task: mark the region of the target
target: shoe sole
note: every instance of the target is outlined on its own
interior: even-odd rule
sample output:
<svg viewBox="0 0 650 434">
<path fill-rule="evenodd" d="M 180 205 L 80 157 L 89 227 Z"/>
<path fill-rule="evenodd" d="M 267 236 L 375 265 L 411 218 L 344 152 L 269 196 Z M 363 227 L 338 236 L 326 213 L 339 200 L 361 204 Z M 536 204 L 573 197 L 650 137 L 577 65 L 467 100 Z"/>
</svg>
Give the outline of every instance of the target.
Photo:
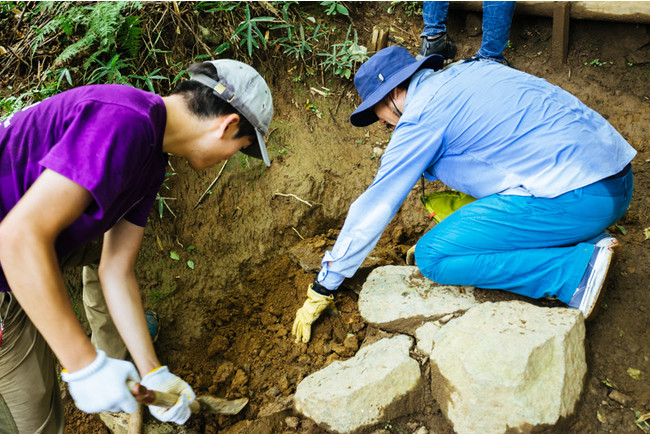
<svg viewBox="0 0 650 434">
<path fill-rule="evenodd" d="M 610 280 L 611 273 L 610 272 L 613 266 L 616 262 L 622 250 L 621 242 L 619 242 L 609 247 L 612 252 L 609 258 L 607 265 L 607 270 L 605 275 L 592 304 L 591 309 L 585 316 L 585 323 L 593 320 L 598 312 L 607 286 Z"/>
</svg>

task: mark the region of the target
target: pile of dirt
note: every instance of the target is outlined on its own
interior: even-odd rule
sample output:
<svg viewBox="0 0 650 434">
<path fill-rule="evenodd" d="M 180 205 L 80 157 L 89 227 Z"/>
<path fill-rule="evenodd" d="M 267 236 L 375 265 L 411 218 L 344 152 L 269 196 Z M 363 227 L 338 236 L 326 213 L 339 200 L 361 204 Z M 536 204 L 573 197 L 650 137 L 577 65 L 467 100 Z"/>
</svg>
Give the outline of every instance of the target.
<svg viewBox="0 0 650 434">
<path fill-rule="evenodd" d="M 359 316 L 355 291 L 373 266 L 389 264 L 404 265 L 404 253 L 431 226 L 418 200 L 419 186 L 413 191 L 358 275 L 348 281 L 337 302 L 342 316 L 322 318 L 315 326 L 310 344 L 295 344 L 290 334 L 295 312 L 303 303 L 307 286 L 314 279 L 321 255 L 333 244 L 350 204 L 371 182 L 379 163 L 378 155 L 389 139 L 389 132 L 378 125 L 354 129 L 347 118 L 359 102 L 350 82 L 301 76 L 276 57 L 275 64 L 257 65 L 273 87 L 275 114 L 268 143 L 274 164 L 267 169 L 255 161 L 234 157 L 209 195 L 195 210 L 194 205 L 221 168 L 217 167 L 198 174 L 172 157 L 172 165 L 177 174 L 166 181 L 171 190 L 165 192 L 176 218 L 165 212 L 162 219 L 152 211 L 137 269 L 146 306 L 159 312 L 163 329 L 156 346 L 161 361 L 192 385 L 197 393 L 229 398 L 248 397 L 251 404 L 237 416 L 194 415 L 184 427 L 192 433 L 244 432 L 252 426 L 241 421 L 254 421 L 274 404 L 282 407 L 304 377 L 335 360 L 349 358 L 374 331 Z M 648 208 L 650 101 L 650 66 L 630 61 L 634 49 L 650 41 L 648 26 L 582 21 L 572 21 L 568 63 L 558 68 L 550 63 L 552 20 L 515 15 L 506 56 L 513 67 L 540 76 L 578 96 L 585 103 L 606 117 L 640 153 L 634 161 L 635 193 L 629 212 L 613 230 L 625 247 L 598 319 L 587 326 L 587 355 L 589 370 L 583 398 L 572 417 L 547 432 L 637 432 L 634 414 L 650 413 L 650 339 L 650 304 L 647 297 L 650 260 L 647 237 L 650 220 Z M 419 45 L 421 17 L 408 17 L 401 12 L 386 14 L 387 4 L 366 4 L 355 7 L 353 21 L 361 41 L 370 39 L 373 24 L 391 25 L 391 42 L 401 42 L 415 54 Z M 434 401 L 423 412 L 376 427 L 384 432 L 409 432 L 422 425 L 437 433 L 453 432 Z M 448 27 L 462 57 L 475 53 L 482 37 L 465 25 L 481 18 L 468 12 L 452 11 Z M 281 416 L 256 427 L 257 432 L 322 432 L 311 422 L 287 411 Z M 80 412 L 66 399 L 67 432 L 102 432 L 102 425 L 92 416 Z M 310 88 L 331 90 L 322 94 Z M 173 250 L 180 260 L 169 257 Z"/>
</svg>

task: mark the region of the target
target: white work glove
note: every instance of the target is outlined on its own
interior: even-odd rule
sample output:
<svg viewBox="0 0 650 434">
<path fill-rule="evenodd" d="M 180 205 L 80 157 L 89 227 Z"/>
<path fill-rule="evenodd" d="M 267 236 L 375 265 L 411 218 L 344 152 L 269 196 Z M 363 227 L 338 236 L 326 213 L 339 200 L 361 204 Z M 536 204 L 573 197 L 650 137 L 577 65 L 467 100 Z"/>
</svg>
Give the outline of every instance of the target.
<svg viewBox="0 0 650 434">
<path fill-rule="evenodd" d="M 62 371 L 61 378 L 68 383 L 69 391 L 77 407 L 84 412 L 91 413 L 106 411 L 115 412 L 123 411 L 131 414 L 136 411 L 138 404 L 126 384 L 127 380 L 139 381 L 139 376 L 135 367 L 131 362 L 116 359 L 108 358 L 103 350 L 97 350 L 97 356 L 93 362 L 87 366 L 74 372 Z"/>
<path fill-rule="evenodd" d="M 296 313 L 296 317 L 292 329 L 292 333 L 295 337 L 295 343 L 304 342 L 309 342 L 311 335 L 311 326 L 320 316 L 325 311 L 331 311 L 336 315 L 338 312 L 334 304 L 334 295 L 327 296 L 319 294 L 312 289 L 313 284 L 309 284 L 307 291 L 307 299 L 301 308 Z"/>
<path fill-rule="evenodd" d="M 162 422 L 174 422 L 178 424 L 184 424 L 189 418 L 191 414 L 190 405 L 196 397 L 194 392 L 189 384 L 182 380 L 174 374 L 170 373 L 167 366 L 162 366 L 146 374 L 140 383 L 148 389 L 163 392 L 175 394 L 179 396 L 177 403 L 172 408 L 167 408 L 155 406 L 148 406 L 152 415 Z"/>
</svg>

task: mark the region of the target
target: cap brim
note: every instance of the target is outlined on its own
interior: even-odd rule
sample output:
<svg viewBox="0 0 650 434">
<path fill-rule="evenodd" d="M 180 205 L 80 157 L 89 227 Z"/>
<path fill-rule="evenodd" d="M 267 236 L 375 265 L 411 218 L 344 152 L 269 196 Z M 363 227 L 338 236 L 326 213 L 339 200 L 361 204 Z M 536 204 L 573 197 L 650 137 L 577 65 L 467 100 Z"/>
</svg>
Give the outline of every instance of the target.
<svg viewBox="0 0 650 434">
<path fill-rule="evenodd" d="M 440 69 L 444 64 L 444 59 L 441 55 L 433 54 L 419 61 L 412 63 L 399 72 L 394 74 L 361 104 L 350 116 L 350 121 L 354 126 L 361 127 L 369 125 L 379 120 L 372 108 L 387 95 L 390 91 L 409 78 L 419 70 L 426 67 L 436 70 Z"/>
<path fill-rule="evenodd" d="M 259 159 L 263 160 L 267 167 L 270 166 L 270 160 L 267 152 L 266 145 L 264 140 L 264 136 L 256 127 L 255 129 L 257 140 L 257 144 L 253 144 L 244 149 L 241 149 L 241 152 L 249 156 Z"/>
</svg>

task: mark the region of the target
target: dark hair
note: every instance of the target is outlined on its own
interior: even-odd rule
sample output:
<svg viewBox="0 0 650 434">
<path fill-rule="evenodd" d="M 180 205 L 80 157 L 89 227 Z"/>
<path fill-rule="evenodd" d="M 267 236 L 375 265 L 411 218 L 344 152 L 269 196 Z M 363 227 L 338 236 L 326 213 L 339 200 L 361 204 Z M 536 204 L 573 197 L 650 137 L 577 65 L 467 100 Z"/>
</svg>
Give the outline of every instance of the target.
<svg viewBox="0 0 650 434">
<path fill-rule="evenodd" d="M 404 90 L 408 90 L 412 77 L 413 76 L 409 77 L 405 80 L 396 86 L 397 89 Z"/>
<path fill-rule="evenodd" d="M 191 80 L 185 80 L 180 83 L 174 88 L 170 94 L 179 94 L 183 96 L 191 112 L 200 118 L 208 118 L 226 115 L 234 113 L 239 115 L 240 120 L 238 125 L 239 129 L 235 137 L 251 137 L 254 146 L 257 141 L 257 137 L 253 125 L 237 110 L 233 106 L 217 96 L 213 94 L 212 89 L 197 81 Z M 219 80 L 217 69 L 213 64 L 206 62 L 193 64 L 188 68 L 188 72 L 192 74 L 203 74 L 215 80 Z"/>
</svg>

